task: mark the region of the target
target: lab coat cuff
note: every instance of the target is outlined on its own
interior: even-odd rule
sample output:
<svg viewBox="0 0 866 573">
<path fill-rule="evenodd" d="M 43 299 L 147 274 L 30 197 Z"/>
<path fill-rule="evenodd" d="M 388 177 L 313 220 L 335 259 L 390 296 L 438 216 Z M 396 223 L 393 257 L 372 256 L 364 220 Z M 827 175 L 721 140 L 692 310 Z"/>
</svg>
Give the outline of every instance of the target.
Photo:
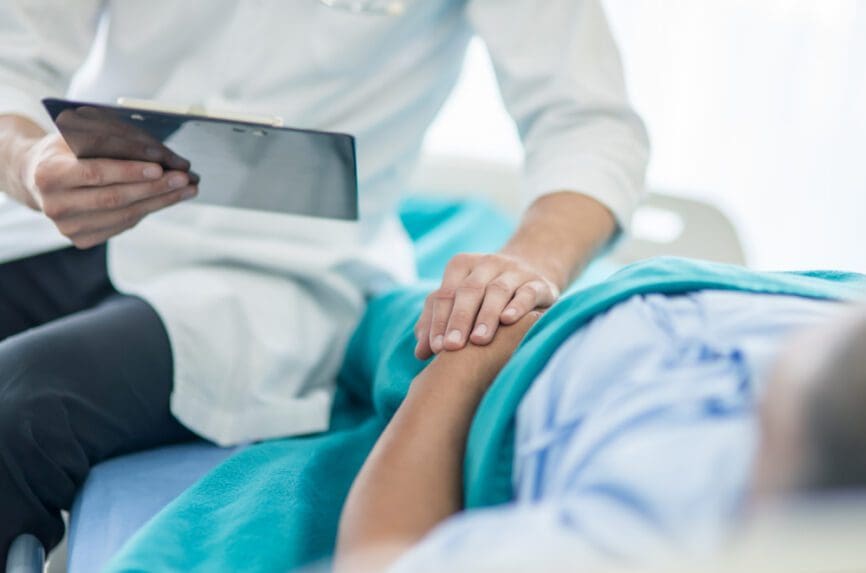
<svg viewBox="0 0 866 573">
<path fill-rule="evenodd" d="M 250 405 L 242 410 L 234 407 L 225 411 L 208 399 L 202 400 L 194 390 L 189 390 L 190 385 L 175 380 L 175 389 L 171 397 L 171 413 L 183 424 L 198 435 L 220 446 L 225 447 L 264 440 L 319 433 L 328 430 L 330 423 L 330 412 L 333 400 L 333 389 L 323 388 L 291 403 Z"/>
<path fill-rule="evenodd" d="M 34 95 L 31 91 L 10 85 L 6 79 L 0 76 L 0 115 L 18 115 L 31 120 L 50 133 L 55 131 L 54 125 L 46 110 L 42 105 L 39 97 Z"/>
<path fill-rule="evenodd" d="M 597 200 L 610 210 L 621 232 L 627 233 L 631 223 L 631 217 L 644 191 L 642 187 L 629 180 L 628 176 L 619 168 L 600 158 L 590 157 L 570 158 L 557 158 L 540 162 L 527 169 L 524 195 L 526 207 L 543 195 L 563 191 L 577 192 Z"/>
</svg>

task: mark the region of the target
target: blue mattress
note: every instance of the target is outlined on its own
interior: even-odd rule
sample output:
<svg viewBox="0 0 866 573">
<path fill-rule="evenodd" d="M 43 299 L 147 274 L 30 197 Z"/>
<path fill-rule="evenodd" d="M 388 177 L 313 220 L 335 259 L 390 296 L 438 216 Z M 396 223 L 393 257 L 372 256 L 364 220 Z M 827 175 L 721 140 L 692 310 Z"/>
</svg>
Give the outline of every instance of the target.
<svg viewBox="0 0 866 573">
<path fill-rule="evenodd" d="M 171 501 L 239 448 L 220 448 L 205 442 L 193 442 L 120 457 L 103 463 L 93 468 L 72 509 L 68 541 L 68 572 L 73 573 L 92 573 L 101 570 L 111 558 L 136 531 Z"/>
</svg>

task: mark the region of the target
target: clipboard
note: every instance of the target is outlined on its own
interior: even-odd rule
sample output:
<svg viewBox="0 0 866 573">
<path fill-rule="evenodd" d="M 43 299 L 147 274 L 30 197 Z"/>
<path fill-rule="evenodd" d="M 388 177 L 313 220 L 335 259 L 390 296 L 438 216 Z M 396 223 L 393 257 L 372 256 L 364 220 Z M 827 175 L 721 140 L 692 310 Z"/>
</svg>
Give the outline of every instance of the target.
<svg viewBox="0 0 866 573">
<path fill-rule="evenodd" d="M 354 137 L 347 134 L 282 127 L 273 119 L 261 121 L 251 116 L 215 117 L 198 113 L 190 113 L 131 102 L 131 106 L 115 106 L 48 98 L 43 104 L 69 147 L 80 158 L 102 158 L 136 160 L 160 163 L 164 168 L 190 172 L 190 179 L 199 183 L 199 195 L 191 202 L 234 208 L 345 220 L 358 220 L 357 164 Z"/>
</svg>

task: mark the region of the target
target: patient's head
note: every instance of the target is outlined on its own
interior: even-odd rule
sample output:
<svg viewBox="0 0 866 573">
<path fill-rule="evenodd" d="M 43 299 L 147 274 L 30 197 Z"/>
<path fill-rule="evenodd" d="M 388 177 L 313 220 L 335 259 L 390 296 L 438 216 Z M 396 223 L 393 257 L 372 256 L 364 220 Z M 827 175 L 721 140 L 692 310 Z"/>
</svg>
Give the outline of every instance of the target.
<svg viewBox="0 0 866 573">
<path fill-rule="evenodd" d="M 755 472 L 755 493 L 757 497 L 836 490 L 866 489 L 866 311 L 861 309 L 839 321 L 803 335 L 788 346 L 781 356 L 761 409 L 762 440 Z"/>
</svg>

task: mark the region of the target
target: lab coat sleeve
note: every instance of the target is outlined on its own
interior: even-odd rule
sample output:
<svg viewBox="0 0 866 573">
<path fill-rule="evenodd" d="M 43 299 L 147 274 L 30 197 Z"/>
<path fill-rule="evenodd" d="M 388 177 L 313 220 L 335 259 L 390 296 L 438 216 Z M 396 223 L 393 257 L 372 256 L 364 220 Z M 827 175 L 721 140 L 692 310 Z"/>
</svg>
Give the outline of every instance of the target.
<svg viewBox="0 0 866 573">
<path fill-rule="evenodd" d="M 612 37 L 604 11 L 598 0 L 469 0 L 468 17 L 475 31 L 488 47 L 506 107 L 516 123 L 525 149 L 525 198 L 527 204 L 544 194 L 559 191 L 576 191 L 594 198 L 610 209 L 622 229 L 626 228 L 643 192 L 649 145 L 644 125 L 628 102 L 618 49 Z"/>
<path fill-rule="evenodd" d="M 52 130 L 51 121 L 39 102 L 43 97 L 64 95 L 75 73 L 84 61 L 94 40 L 102 0 L 1 0 L 0 5 L 0 114 L 15 114 L 29 118 L 48 130 Z"/>
</svg>

